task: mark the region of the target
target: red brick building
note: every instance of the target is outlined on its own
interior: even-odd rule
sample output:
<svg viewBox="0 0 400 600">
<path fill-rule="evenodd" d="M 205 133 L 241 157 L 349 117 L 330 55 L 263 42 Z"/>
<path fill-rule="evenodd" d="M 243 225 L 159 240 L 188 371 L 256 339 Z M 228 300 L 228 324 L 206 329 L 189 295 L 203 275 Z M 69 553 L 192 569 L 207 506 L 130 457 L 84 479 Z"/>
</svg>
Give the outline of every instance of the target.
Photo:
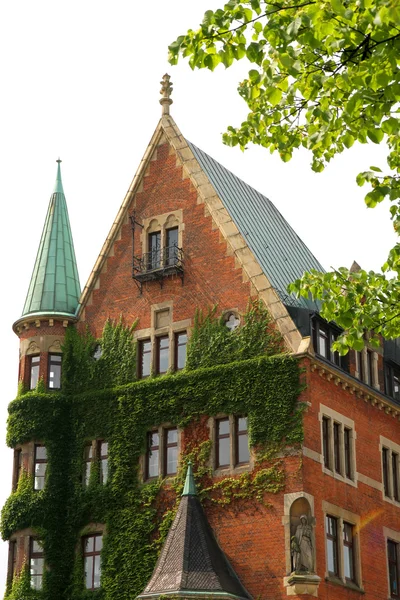
<svg viewBox="0 0 400 600">
<path fill-rule="evenodd" d="M 165 480 L 158 495 L 157 518 L 174 505 L 173 477 L 185 463 L 184 458 L 196 444 L 211 441 L 206 476 L 198 475 L 197 488 L 207 484 L 215 494 L 217 482 L 239 480 L 247 492 L 220 503 L 204 501 L 204 517 L 194 517 L 200 532 L 194 542 L 180 521 L 181 540 L 201 555 L 197 563 L 182 552 L 182 564 L 176 566 L 165 548 L 178 542 L 167 536 L 153 580 L 153 591 L 140 597 L 179 596 L 279 599 L 288 596 L 336 600 L 366 597 L 371 600 L 400 597 L 400 345 L 385 341 L 379 350 L 369 347 L 367 335 L 364 351 L 340 358 L 330 347 L 339 330 L 321 319 L 315 303 L 287 295 L 285 286 L 310 268 L 322 267 L 270 202 L 184 138 L 169 113 L 170 97 L 166 80 L 162 116 L 81 295 L 60 172 L 52 198 L 24 312 L 13 328 L 21 340 L 20 377 L 24 386 L 23 394 L 11 405 L 9 442 L 15 449 L 13 493 L 4 510 L 3 535 L 10 539 L 9 594 L 15 593 L 26 573 L 24 597 L 62 598 L 87 598 L 91 591 L 103 598 L 136 598 L 150 578 L 127 584 L 119 597 L 115 582 L 126 580 L 125 551 L 119 551 L 114 520 L 119 521 L 117 485 L 122 473 L 129 473 L 126 490 L 143 490 L 160 477 Z M 275 369 L 290 355 L 300 367 L 303 442 L 283 444 L 272 458 L 257 459 L 257 448 L 247 448 L 253 421 L 242 411 L 216 410 L 180 424 L 148 415 L 139 460 L 132 459 L 132 466 L 113 463 L 113 452 L 118 453 L 118 432 L 79 412 L 79 393 L 69 403 L 63 377 L 66 329 L 88 330 L 100 341 L 106 319 L 138 322 L 133 334 L 137 351 L 135 380 L 128 390 L 168 389 L 168 380 L 186 386 L 185 353 L 193 330 L 195 309 L 205 312 L 212 306 L 233 335 L 242 325 L 250 300 L 260 300 L 272 319 L 270 326 L 280 337 L 280 354 Z M 272 493 L 256 499 L 257 472 L 272 465 L 281 471 L 284 482 Z M 63 463 L 65 492 L 55 485 L 62 464 L 56 462 L 59 420 L 65 418 L 63 434 L 73 440 Z M 266 409 L 256 417 L 263 422 L 280 420 L 280 386 L 276 386 L 274 415 Z M 108 406 L 110 423 L 123 413 L 123 389 Z M 57 532 L 45 510 L 58 502 L 60 549 L 54 548 Z M 219 544 L 201 542 L 203 528 L 208 527 Z M 68 523 L 64 514 L 79 505 L 87 507 Z M 114 511 L 103 497 L 107 488 L 116 504 Z M 172 584 L 174 567 L 186 576 Z M 85 423 L 79 434 L 71 433 L 78 419 Z M 101 340 L 93 357 L 102 360 Z M 51 428 L 40 427 L 40 412 Z M 147 574 L 153 571 L 155 557 L 149 559 Z M 251 364 L 262 375 L 267 363 L 256 366 Z M 129 501 L 122 507 L 129 522 Z M 216 370 L 201 377 L 217 378 Z M 91 404 L 87 392 L 81 404 Z M 58 490 L 56 503 L 49 490 Z M 150 541 L 159 534 L 153 529 Z"/>
</svg>

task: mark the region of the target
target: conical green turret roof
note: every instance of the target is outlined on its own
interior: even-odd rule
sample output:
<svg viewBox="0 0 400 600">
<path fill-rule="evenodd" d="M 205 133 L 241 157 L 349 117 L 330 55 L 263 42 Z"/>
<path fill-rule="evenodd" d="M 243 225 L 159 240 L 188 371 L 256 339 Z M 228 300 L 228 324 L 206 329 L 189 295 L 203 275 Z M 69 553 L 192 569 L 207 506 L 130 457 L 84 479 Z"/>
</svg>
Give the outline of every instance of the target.
<svg viewBox="0 0 400 600">
<path fill-rule="evenodd" d="M 74 315 L 77 308 L 80 294 L 80 285 L 67 207 L 61 177 L 60 160 L 58 160 L 57 175 L 54 190 L 51 197 L 28 292 L 23 311 L 22 317 L 32 314 L 37 316 L 41 314 L 53 314 Z"/>
</svg>

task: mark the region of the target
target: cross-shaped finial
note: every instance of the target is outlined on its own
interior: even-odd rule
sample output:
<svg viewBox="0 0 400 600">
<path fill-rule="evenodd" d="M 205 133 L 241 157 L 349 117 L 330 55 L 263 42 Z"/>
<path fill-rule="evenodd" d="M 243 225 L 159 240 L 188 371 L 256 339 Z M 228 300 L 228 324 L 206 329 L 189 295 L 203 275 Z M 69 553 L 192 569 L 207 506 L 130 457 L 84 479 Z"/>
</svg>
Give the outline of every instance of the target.
<svg viewBox="0 0 400 600">
<path fill-rule="evenodd" d="M 169 107 L 173 102 L 171 98 L 171 94 L 173 89 L 172 85 L 170 81 L 170 76 L 167 74 L 165 74 L 162 79 L 161 84 L 161 88 L 160 92 L 162 96 L 160 100 L 160 104 L 162 105 L 162 115 L 169 115 Z"/>
</svg>

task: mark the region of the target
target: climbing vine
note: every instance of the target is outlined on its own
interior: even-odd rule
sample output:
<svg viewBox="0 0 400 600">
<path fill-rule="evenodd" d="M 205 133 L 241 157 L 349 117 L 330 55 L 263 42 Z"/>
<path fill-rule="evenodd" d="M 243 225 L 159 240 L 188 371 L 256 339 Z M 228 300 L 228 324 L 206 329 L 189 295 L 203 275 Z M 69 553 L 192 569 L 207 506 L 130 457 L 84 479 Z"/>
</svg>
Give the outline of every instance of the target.
<svg viewBox="0 0 400 600">
<path fill-rule="evenodd" d="M 136 381 L 136 362 L 133 326 L 107 322 L 101 340 L 94 340 L 89 332 L 78 333 L 73 327 L 67 329 L 63 355 L 63 391 L 50 393 L 37 390 L 21 394 L 10 404 L 7 442 L 12 447 L 35 440 L 45 443 L 48 454 L 48 465 L 45 489 L 39 492 L 33 491 L 32 478 L 24 474 L 2 510 L 2 534 L 4 539 L 29 526 L 42 540 L 46 562 L 42 592 L 30 590 L 26 568 L 7 590 L 6 600 L 27 600 L 35 597 L 44 600 L 85 600 L 94 594 L 84 589 L 83 563 L 79 541 L 91 524 L 102 523 L 106 529 L 102 554 L 102 588 L 95 593 L 98 600 L 130 600 L 142 591 L 151 575 L 158 552 L 174 516 L 185 476 L 187 460 L 192 460 L 200 496 L 206 509 L 228 504 L 245 510 L 254 503 L 264 507 L 284 487 L 285 475 L 283 465 L 276 451 L 284 446 L 293 446 L 302 442 L 301 406 L 297 402 L 300 389 L 298 363 L 288 355 L 282 354 L 279 336 L 271 329 L 268 317 L 259 305 L 252 304 L 243 319 L 243 327 L 231 333 L 212 311 L 204 317 L 198 313 L 192 339 L 188 349 L 188 368 L 181 372 Z M 250 444 L 256 449 L 257 457 L 254 469 L 238 476 L 213 479 L 210 467 L 211 444 L 205 415 L 212 417 L 221 414 L 248 414 Z M 146 435 L 149 429 L 171 422 L 186 430 L 182 443 L 182 457 L 178 474 L 172 481 L 141 483 L 140 458 L 146 450 Z M 109 441 L 109 477 L 106 485 L 101 485 L 99 464 L 94 460 L 88 485 L 82 486 L 84 444 L 95 438 Z M 93 351 L 98 342 L 103 351 L 99 360 L 94 360 Z M 223 339 L 230 350 L 223 354 Z M 212 348 L 205 354 L 208 339 Z"/>
</svg>

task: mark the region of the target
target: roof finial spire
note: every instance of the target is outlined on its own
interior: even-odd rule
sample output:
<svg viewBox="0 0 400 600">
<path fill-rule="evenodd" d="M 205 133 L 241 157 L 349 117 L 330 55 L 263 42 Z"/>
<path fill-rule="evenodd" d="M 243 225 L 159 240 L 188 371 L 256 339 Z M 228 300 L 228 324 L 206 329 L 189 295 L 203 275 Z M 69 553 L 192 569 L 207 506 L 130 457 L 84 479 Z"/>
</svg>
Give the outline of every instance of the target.
<svg viewBox="0 0 400 600">
<path fill-rule="evenodd" d="M 57 163 L 57 173 L 55 185 L 53 192 L 54 193 L 64 193 L 62 184 L 61 173 L 61 168 L 60 166 L 62 161 L 59 157 L 56 161 Z"/>
<path fill-rule="evenodd" d="M 190 460 L 189 459 L 187 466 L 187 470 L 184 488 L 182 494 L 182 496 L 187 496 L 189 495 L 196 496 L 197 494 L 195 482 L 192 468 L 192 464 Z"/>
<path fill-rule="evenodd" d="M 174 101 L 170 98 L 173 89 L 172 85 L 170 81 L 170 76 L 167 74 L 165 74 L 162 79 L 161 84 L 161 88 L 160 92 L 162 96 L 160 100 L 160 104 L 162 105 L 162 116 L 169 115 L 169 107 Z"/>
</svg>

